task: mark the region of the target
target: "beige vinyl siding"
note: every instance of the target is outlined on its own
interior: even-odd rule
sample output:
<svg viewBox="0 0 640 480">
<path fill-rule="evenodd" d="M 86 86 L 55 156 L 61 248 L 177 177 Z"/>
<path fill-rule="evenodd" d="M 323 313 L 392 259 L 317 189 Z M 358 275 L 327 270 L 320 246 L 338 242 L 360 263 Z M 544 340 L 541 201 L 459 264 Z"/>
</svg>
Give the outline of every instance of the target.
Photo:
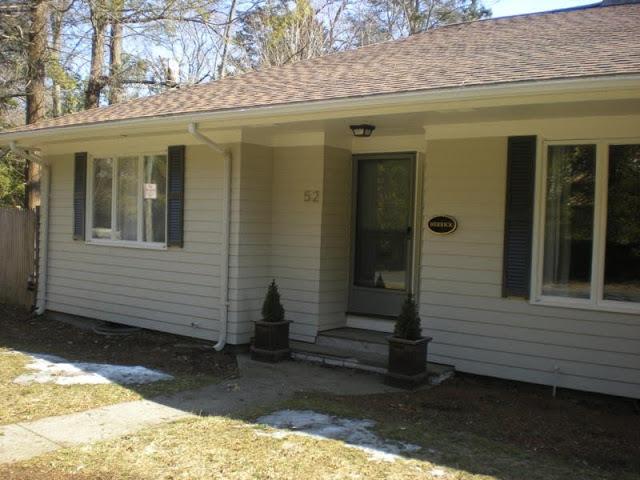
<svg viewBox="0 0 640 480">
<path fill-rule="evenodd" d="M 186 150 L 184 247 L 160 250 L 94 245 L 72 239 L 73 153 L 51 157 L 51 193 L 50 197 L 48 273 L 46 295 L 46 309 L 212 340 L 217 339 L 219 324 L 219 307 L 222 183 L 223 159 L 204 146 L 188 146 Z"/>
<path fill-rule="evenodd" d="M 460 224 L 458 230 L 453 236 L 437 237 L 426 231 L 423 236 L 420 284 L 420 308 L 425 333 L 434 337 L 430 350 L 431 361 L 454 365 L 459 371 L 640 398 L 640 317 L 633 315 L 531 305 L 525 299 L 501 299 L 502 256 L 506 178 L 506 137 L 429 141 L 424 182 L 424 215 L 449 214 L 455 216 Z"/>
<path fill-rule="evenodd" d="M 320 287 L 322 212 L 322 188 L 324 153 L 324 146 L 273 147 L 273 160 L 271 254 L 271 274 L 280 284 L 282 302 L 287 314 L 288 319 L 293 321 L 291 328 L 291 338 L 304 341 L 314 341 L 318 329 Z M 304 194 L 305 190 L 320 191 L 319 202 L 304 202 Z"/>
<path fill-rule="evenodd" d="M 322 195 L 322 229 L 320 251 L 321 258 L 320 287 L 320 307 L 318 325 L 319 331 L 345 326 L 348 296 L 350 256 L 350 240 L 352 173 L 351 151 L 334 147 L 326 146 L 325 150 L 324 169 Z"/>
<path fill-rule="evenodd" d="M 239 155 L 235 156 L 233 167 L 231 228 L 228 341 L 233 344 L 248 343 L 253 333 L 253 321 L 260 319 L 260 311 L 267 286 L 270 280 L 272 179 L 273 175 L 272 148 L 248 143 L 241 143 Z"/>
</svg>

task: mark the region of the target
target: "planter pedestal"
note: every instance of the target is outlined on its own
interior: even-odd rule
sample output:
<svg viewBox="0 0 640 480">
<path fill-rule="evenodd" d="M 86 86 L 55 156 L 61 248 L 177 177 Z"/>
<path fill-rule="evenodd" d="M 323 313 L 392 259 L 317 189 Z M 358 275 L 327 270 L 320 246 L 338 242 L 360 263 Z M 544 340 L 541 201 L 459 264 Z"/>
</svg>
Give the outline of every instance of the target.
<svg viewBox="0 0 640 480">
<path fill-rule="evenodd" d="M 389 337 L 389 347 L 388 370 L 385 379 L 385 383 L 392 386 L 408 389 L 413 389 L 425 382 L 427 378 L 427 349 L 428 343 L 432 340 L 431 337 L 426 337 L 416 340 L 407 340 L 395 337 Z"/>
<path fill-rule="evenodd" d="M 255 321 L 255 333 L 254 342 L 251 348 L 251 355 L 252 359 L 260 361 L 273 363 L 290 358 L 289 337 L 289 326 L 291 322 L 286 320 L 281 322 L 275 322 Z"/>
</svg>

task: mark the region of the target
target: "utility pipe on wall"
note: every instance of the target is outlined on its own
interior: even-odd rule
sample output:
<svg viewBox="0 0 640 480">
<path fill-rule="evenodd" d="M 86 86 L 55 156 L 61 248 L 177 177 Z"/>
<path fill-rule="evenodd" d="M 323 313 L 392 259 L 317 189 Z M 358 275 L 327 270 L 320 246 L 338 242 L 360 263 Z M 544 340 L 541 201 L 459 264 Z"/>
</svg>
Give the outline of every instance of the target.
<svg viewBox="0 0 640 480">
<path fill-rule="evenodd" d="M 10 150 L 17 156 L 23 159 L 39 164 L 42 168 L 41 172 L 40 213 L 39 263 L 36 305 L 35 313 L 40 316 L 45 312 L 46 308 L 47 265 L 48 263 L 48 226 L 49 222 L 48 218 L 50 183 L 50 167 L 48 163 L 41 158 L 30 153 L 21 147 L 17 146 L 16 142 L 10 142 Z"/>
<path fill-rule="evenodd" d="M 231 178 L 232 160 L 230 152 L 215 142 L 198 131 L 196 122 L 188 124 L 188 132 L 195 138 L 213 150 L 223 155 L 224 161 L 223 209 L 222 222 L 222 246 L 221 259 L 220 308 L 221 316 L 220 321 L 221 323 L 218 342 L 214 345 L 215 351 L 221 351 L 226 344 L 228 325 L 229 291 L 229 260 L 231 193 Z"/>
<path fill-rule="evenodd" d="M 51 181 L 50 166 L 43 163 L 41 173 L 40 211 L 39 250 L 38 280 L 37 287 L 36 306 L 35 313 L 40 316 L 45 312 L 46 308 L 47 267 L 48 263 L 48 245 L 49 221 L 50 185 Z"/>
</svg>

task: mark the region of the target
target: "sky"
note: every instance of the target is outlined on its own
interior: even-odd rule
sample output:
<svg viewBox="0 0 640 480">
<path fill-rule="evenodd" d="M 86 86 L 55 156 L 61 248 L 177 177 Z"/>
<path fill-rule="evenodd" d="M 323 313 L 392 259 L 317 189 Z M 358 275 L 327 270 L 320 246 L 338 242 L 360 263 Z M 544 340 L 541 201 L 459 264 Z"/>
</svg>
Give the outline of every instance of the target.
<svg viewBox="0 0 640 480">
<path fill-rule="evenodd" d="M 487 0 L 482 2 L 493 10 L 493 17 L 498 17 L 558 9 L 590 4 L 597 3 L 599 0 Z"/>
</svg>

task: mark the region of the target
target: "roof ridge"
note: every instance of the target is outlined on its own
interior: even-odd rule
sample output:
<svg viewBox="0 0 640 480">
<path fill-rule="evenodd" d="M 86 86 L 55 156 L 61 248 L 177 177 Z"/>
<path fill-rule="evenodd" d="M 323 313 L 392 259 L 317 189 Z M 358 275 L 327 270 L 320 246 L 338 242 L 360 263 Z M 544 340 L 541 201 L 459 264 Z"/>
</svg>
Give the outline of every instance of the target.
<svg viewBox="0 0 640 480">
<path fill-rule="evenodd" d="M 222 111 L 317 101 L 390 94 L 407 91 L 428 90 L 509 83 L 630 74 L 640 75 L 640 3 L 619 5 L 592 4 L 566 9 L 462 22 L 436 28 L 400 39 L 377 42 L 356 49 L 344 50 L 281 66 L 264 67 L 214 81 L 170 89 L 155 95 L 140 97 L 117 104 L 74 113 L 5 131 L 36 130 L 139 118 L 177 115 L 185 113 Z"/>
<path fill-rule="evenodd" d="M 298 67 L 305 64 L 316 62 L 321 59 L 345 55 L 351 55 L 388 44 L 396 45 L 407 42 L 414 41 L 418 38 L 449 28 L 476 24 L 482 22 L 494 22 L 552 14 L 565 13 L 597 7 L 608 8 L 623 5 L 609 5 L 603 6 L 601 1 L 597 3 L 541 12 L 536 12 L 500 17 L 483 18 L 448 24 L 439 26 L 401 38 L 384 40 L 360 46 L 355 48 L 330 52 L 322 55 L 282 65 L 272 65 L 257 68 L 204 83 L 180 86 L 163 91 L 154 95 L 133 98 L 117 104 L 98 107 L 101 111 L 107 111 L 123 105 L 129 105 L 144 101 L 151 97 L 168 96 L 184 92 L 208 87 L 225 82 L 237 81 L 247 76 L 265 73 L 273 70 Z M 63 115 L 67 117 L 76 115 L 87 111 L 86 109 Z"/>
<path fill-rule="evenodd" d="M 518 18 L 540 16 L 552 14 L 569 13 L 577 11 L 595 8 L 606 8 L 614 6 L 623 6 L 621 5 L 604 5 L 602 0 L 596 1 L 598 2 L 575 6 L 542 11 L 508 15 L 497 17 L 489 17 L 451 23 L 444 25 L 422 32 L 415 34 L 418 35 L 450 27 L 485 22 L 509 20 Z"/>
</svg>

